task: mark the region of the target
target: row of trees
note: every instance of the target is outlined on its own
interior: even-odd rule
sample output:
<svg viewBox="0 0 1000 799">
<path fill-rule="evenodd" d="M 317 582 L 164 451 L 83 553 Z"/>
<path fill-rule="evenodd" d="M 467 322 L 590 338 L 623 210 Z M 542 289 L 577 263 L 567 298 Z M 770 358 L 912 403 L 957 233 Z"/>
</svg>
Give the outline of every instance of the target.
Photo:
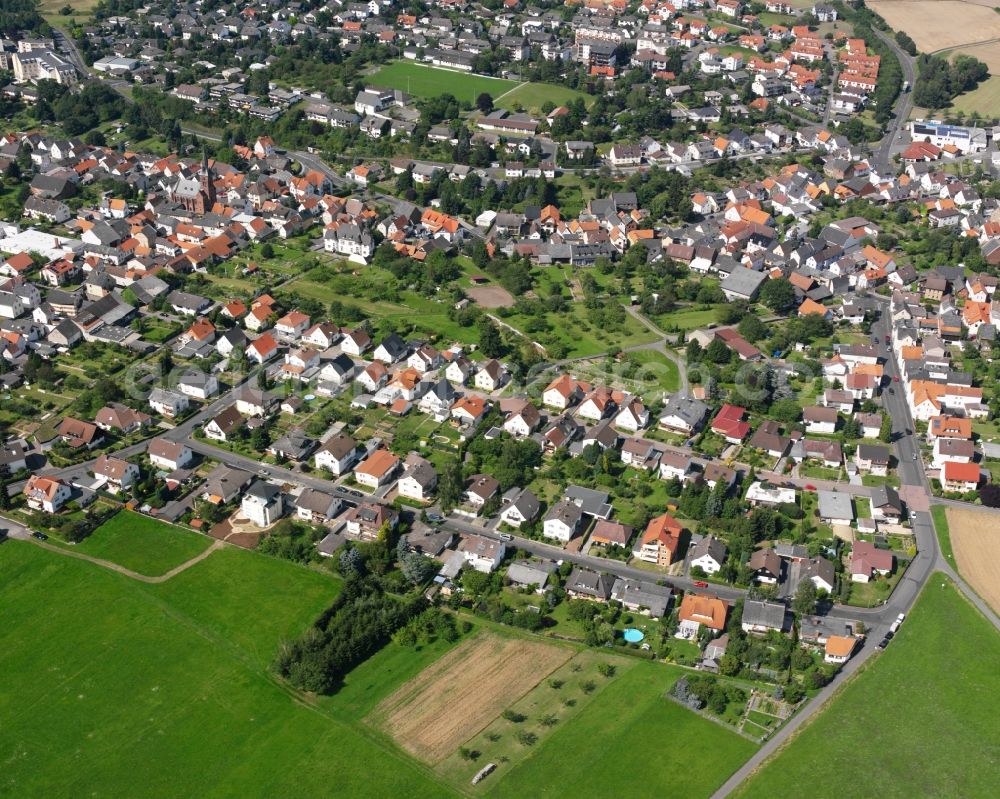
<svg viewBox="0 0 1000 799">
<path fill-rule="evenodd" d="M 945 57 L 933 55 L 920 55 L 917 61 L 919 78 L 913 91 L 913 98 L 916 105 L 934 109 L 944 108 L 950 105 L 952 100 L 958 95 L 976 88 L 979 83 L 989 77 L 989 69 L 986 64 L 971 56 L 958 54 L 951 62 Z"/>
<path fill-rule="evenodd" d="M 427 609 L 427 601 L 421 596 L 400 599 L 385 592 L 377 580 L 356 578 L 348 581 L 329 609 L 299 638 L 281 645 L 274 664 L 275 671 L 298 689 L 323 694 L 332 693 L 349 671 L 375 653 L 398 631 Z"/>
</svg>

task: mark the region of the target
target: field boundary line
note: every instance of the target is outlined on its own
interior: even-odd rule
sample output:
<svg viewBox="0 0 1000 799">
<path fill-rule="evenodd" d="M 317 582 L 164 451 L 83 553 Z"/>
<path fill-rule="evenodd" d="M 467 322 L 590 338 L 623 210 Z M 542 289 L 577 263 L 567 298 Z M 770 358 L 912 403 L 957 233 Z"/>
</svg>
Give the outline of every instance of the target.
<svg viewBox="0 0 1000 799">
<path fill-rule="evenodd" d="M 222 548 L 225 542 L 217 539 L 199 554 L 158 576 L 143 575 L 114 562 L 33 539 L 34 544 L 46 550 L 89 562 L 138 581 L 150 584 L 159 584 L 165 582 L 205 559 L 213 552 Z"/>
<path fill-rule="evenodd" d="M 526 81 L 522 81 L 501 95 L 494 99 L 494 103 L 521 89 L 524 86 L 529 84 L 530 82 Z"/>
</svg>

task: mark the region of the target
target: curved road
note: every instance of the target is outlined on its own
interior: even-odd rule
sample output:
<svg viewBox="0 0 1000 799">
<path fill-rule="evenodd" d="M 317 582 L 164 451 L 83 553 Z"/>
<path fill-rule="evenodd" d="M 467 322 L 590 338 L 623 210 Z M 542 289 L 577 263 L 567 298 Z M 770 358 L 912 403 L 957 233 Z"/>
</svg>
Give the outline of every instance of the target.
<svg viewBox="0 0 1000 799">
<path fill-rule="evenodd" d="M 894 147 L 900 138 L 900 130 L 905 124 L 913 107 L 912 92 L 916 82 L 915 59 L 900 48 L 893 36 L 876 28 L 871 28 L 876 36 L 892 49 L 900 63 L 904 81 L 908 82 L 910 91 L 901 92 L 897 100 L 893 118 L 888 125 L 885 135 L 873 154 L 873 164 L 878 171 L 883 172 L 889 169 Z M 899 141 L 900 150 L 903 142 Z"/>
</svg>

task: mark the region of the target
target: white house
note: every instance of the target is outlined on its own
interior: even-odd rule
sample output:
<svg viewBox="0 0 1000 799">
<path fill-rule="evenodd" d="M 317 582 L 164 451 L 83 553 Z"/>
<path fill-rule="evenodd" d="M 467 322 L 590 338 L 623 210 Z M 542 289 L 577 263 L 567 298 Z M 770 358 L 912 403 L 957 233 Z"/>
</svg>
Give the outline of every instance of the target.
<svg viewBox="0 0 1000 799">
<path fill-rule="evenodd" d="M 323 443 L 314 455 L 315 467 L 325 469 L 338 476 L 346 473 L 354 463 L 357 452 L 357 445 L 355 440 L 346 434 L 340 433 L 333 436 Z"/>
<path fill-rule="evenodd" d="M 377 449 L 355 468 L 354 473 L 355 480 L 362 485 L 374 490 L 391 481 L 395 474 L 400 463 L 399 458 L 389 450 L 383 449 Z"/>
<path fill-rule="evenodd" d="M 189 397 L 181 393 L 154 387 L 148 398 L 150 407 L 153 411 L 167 418 L 174 418 L 184 413 L 189 408 Z"/>
<path fill-rule="evenodd" d="M 93 469 L 95 477 L 105 479 L 105 489 L 113 493 L 128 491 L 131 487 L 140 477 L 140 472 L 138 466 L 123 459 L 110 456 L 106 454 L 102 454 L 95 463 Z"/>
<path fill-rule="evenodd" d="M 725 562 L 727 552 L 725 544 L 714 536 L 710 535 L 701 537 L 692 543 L 689 555 L 690 568 L 699 567 L 707 574 L 711 575 L 720 571 Z"/>
<path fill-rule="evenodd" d="M 541 507 L 541 503 L 530 490 L 524 488 L 516 498 L 510 502 L 500 511 L 500 521 L 518 529 L 523 524 L 532 522 L 539 514 Z"/>
<path fill-rule="evenodd" d="M 178 382 L 177 387 L 181 393 L 196 399 L 205 400 L 218 393 L 219 389 L 217 378 L 213 374 L 197 371 L 193 371 L 184 375 Z"/>
<path fill-rule="evenodd" d="M 271 483 L 263 481 L 256 481 L 244 494 L 241 503 L 241 509 L 244 515 L 257 526 L 263 528 L 269 527 L 281 518 L 284 508 L 280 487 Z"/>
<path fill-rule="evenodd" d="M 462 538 L 458 551 L 462 553 L 466 562 L 479 572 L 490 573 L 496 570 L 502 562 L 505 552 L 505 546 L 503 542 L 477 535 L 469 535 Z"/>
<path fill-rule="evenodd" d="M 59 478 L 54 478 L 38 475 L 32 475 L 26 483 L 23 493 L 30 508 L 48 513 L 58 513 L 71 497 L 71 490 L 69 485 Z"/>
<path fill-rule="evenodd" d="M 150 439 L 147 450 L 147 454 L 153 467 L 172 471 L 185 468 L 190 464 L 193 458 L 193 453 L 185 444 L 171 441 L 161 438 Z"/>
<path fill-rule="evenodd" d="M 562 500 L 551 508 L 545 516 L 543 523 L 543 533 L 546 537 L 551 538 L 567 543 L 579 530 L 583 515 L 581 508 L 569 500 Z"/>
<path fill-rule="evenodd" d="M 397 489 L 400 496 L 419 501 L 426 501 L 430 499 L 438 480 L 438 475 L 430 462 L 415 453 L 410 453 L 404 464 L 404 471 L 397 484 Z"/>
<path fill-rule="evenodd" d="M 475 375 L 474 384 L 477 389 L 488 392 L 492 392 L 500 388 L 503 382 L 504 374 L 503 366 L 497 361 L 492 359 L 483 363 Z"/>
<path fill-rule="evenodd" d="M 473 367 L 470 361 L 463 356 L 458 356 L 449 363 L 445 370 L 445 376 L 448 381 L 460 385 L 464 385 L 473 371 Z"/>
</svg>

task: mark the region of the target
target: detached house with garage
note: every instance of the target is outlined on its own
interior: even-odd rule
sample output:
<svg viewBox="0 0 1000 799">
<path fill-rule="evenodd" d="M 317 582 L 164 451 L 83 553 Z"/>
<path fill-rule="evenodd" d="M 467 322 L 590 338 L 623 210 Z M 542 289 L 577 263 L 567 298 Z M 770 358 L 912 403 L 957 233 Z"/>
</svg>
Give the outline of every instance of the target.
<svg viewBox="0 0 1000 799">
<path fill-rule="evenodd" d="M 188 467 L 193 459 L 193 453 L 185 444 L 171 441 L 163 438 L 150 439 L 147 449 L 147 454 L 153 466 L 160 469 L 172 471 Z"/>
<path fill-rule="evenodd" d="M 726 561 L 727 549 L 724 543 L 713 535 L 693 537 L 689 548 L 688 561 L 691 568 L 699 567 L 705 574 L 710 575 L 718 573 Z"/>
<path fill-rule="evenodd" d="M 410 453 L 404 463 L 404 471 L 398 482 L 398 491 L 400 496 L 419 501 L 429 501 L 438 481 L 438 475 L 430 462 L 415 453 Z"/>
<path fill-rule="evenodd" d="M 477 535 L 468 535 L 463 537 L 458 550 L 463 556 L 466 563 L 476 570 L 488 574 L 493 572 L 502 564 L 505 553 L 505 546 L 503 542 Z"/>
</svg>

